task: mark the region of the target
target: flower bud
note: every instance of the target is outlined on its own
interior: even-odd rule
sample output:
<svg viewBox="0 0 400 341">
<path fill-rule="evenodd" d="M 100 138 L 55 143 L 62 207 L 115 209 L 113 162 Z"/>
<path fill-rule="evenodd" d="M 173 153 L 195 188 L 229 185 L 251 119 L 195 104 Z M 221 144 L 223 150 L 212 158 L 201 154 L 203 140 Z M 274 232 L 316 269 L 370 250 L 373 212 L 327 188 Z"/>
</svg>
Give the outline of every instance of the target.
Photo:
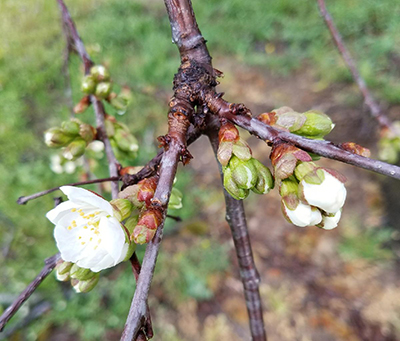
<svg viewBox="0 0 400 341">
<path fill-rule="evenodd" d="M 70 275 L 68 271 L 66 274 L 59 274 L 57 270 L 55 273 L 55 275 L 57 280 L 62 282 L 66 282 L 71 280 Z"/>
<path fill-rule="evenodd" d="M 282 200 L 282 211 L 286 219 L 291 223 L 299 227 L 312 226 L 316 225 L 320 223 L 322 218 L 320 211 L 316 208 L 302 203 L 299 201 L 296 207 L 292 209 L 287 205 L 285 200 Z"/>
<path fill-rule="evenodd" d="M 110 203 L 113 207 L 114 215 L 119 221 L 122 221 L 128 218 L 131 214 L 133 209 L 133 205 L 132 204 L 129 200 L 125 199 L 114 199 L 110 201 Z"/>
<path fill-rule="evenodd" d="M 239 187 L 233 179 L 232 176 L 232 172 L 230 168 L 226 167 L 224 170 L 224 187 L 229 194 L 235 199 L 238 200 L 242 200 L 246 198 L 249 194 L 249 190 L 240 188 Z"/>
<path fill-rule="evenodd" d="M 138 143 L 138 142 L 134 136 L 127 131 L 123 129 L 117 129 L 113 138 L 116 143 L 118 148 L 124 152 L 137 152 L 139 148 Z"/>
<path fill-rule="evenodd" d="M 63 261 L 57 265 L 56 268 L 58 274 L 62 275 L 66 274 L 70 272 L 71 268 L 74 265 L 70 262 L 67 262 Z"/>
<path fill-rule="evenodd" d="M 239 140 L 239 132 L 235 125 L 229 122 L 226 123 L 222 125 L 221 126 L 219 132 L 219 142 L 235 142 Z"/>
<path fill-rule="evenodd" d="M 317 226 L 326 230 L 330 230 L 336 228 L 341 217 L 341 210 L 338 211 L 338 212 L 330 214 L 326 214 L 322 215 L 322 219 L 321 223 L 317 225 Z"/>
<path fill-rule="evenodd" d="M 73 279 L 72 278 L 71 283 L 74 289 L 77 293 L 86 293 L 91 291 L 97 284 L 99 280 L 99 273 L 97 273 L 91 278 L 87 280 L 81 280 Z"/>
<path fill-rule="evenodd" d="M 87 94 L 92 94 L 95 92 L 96 86 L 96 82 L 92 75 L 86 75 L 83 79 L 81 85 L 81 91 Z"/>
<path fill-rule="evenodd" d="M 251 189 L 256 184 L 257 180 L 257 172 L 253 164 L 250 160 L 246 161 L 241 160 L 235 156 L 233 156 L 230 161 L 228 165 L 232 172 L 232 178 L 239 188 L 246 189 Z"/>
<path fill-rule="evenodd" d="M 252 158 L 251 161 L 256 170 L 257 174 L 257 181 L 255 185 L 252 189 L 252 191 L 258 194 L 265 194 L 269 192 L 274 186 L 274 180 L 270 171 L 268 167 L 265 166 L 260 162 L 256 159 Z"/>
<path fill-rule="evenodd" d="M 139 216 L 137 215 L 133 215 L 129 217 L 124 223 L 125 228 L 127 229 L 130 235 L 134 232 L 133 231 L 137 224 L 139 219 Z"/>
<path fill-rule="evenodd" d="M 296 168 L 294 172 L 296 178 L 300 181 L 304 179 L 305 177 L 311 173 L 316 173 L 316 172 L 318 168 L 315 163 L 311 162 L 300 162 Z M 320 179 L 319 177 L 315 179 L 314 183 L 321 183 L 324 179 L 324 174 L 320 172 L 319 173 Z"/>
<path fill-rule="evenodd" d="M 225 167 L 226 166 L 227 166 L 232 155 L 233 147 L 233 143 L 231 142 L 220 142 L 219 145 L 217 153 L 217 158 L 221 165 Z"/>
<path fill-rule="evenodd" d="M 94 139 L 96 135 L 96 129 L 92 126 L 88 124 L 84 123 L 83 122 L 80 126 L 79 133 L 80 136 L 88 143 L 92 142 Z"/>
<path fill-rule="evenodd" d="M 83 155 L 85 151 L 86 146 L 86 142 L 83 139 L 77 138 L 67 146 L 63 152 L 63 157 L 68 160 L 74 160 Z"/>
<path fill-rule="evenodd" d="M 96 82 L 102 82 L 111 80 L 110 79 L 110 74 L 109 72 L 104 66 L 100 65 L 95 65 L 97 66 L 93 66 L 90 70 L 90 73 L 94 80 L 98 81 Z"/>
<path fill-rule="evenodd" d="M 79 128 L 79 123 L 73 120 L 69 120 L 71 121 L 64 121 L 62 124 L 62 131 L 71 136 L 76 137 L 78 134 L 79 136 L 79 132 L 80 126 Z"/>
<path fill-rule="evenodd" d="M 106 118 L 104 122 L 105 124 L 105 129 L 108 137 L 111 138 L 114 136 L 115 132 L 114 123 L 110 120 Z"/>
<path fill-rule="evenodd" d="M 138 196 L 141 186 L 137 184 L 126 187 L 123 191 L 119 192 L 118 197 L 122 199 L 126 199 L 130 201 L 134 206 L 138 208 L 142 208 L 144 206 L 144 202 L 143 201 L 139 201 Z"/>
<path fill-rule="evenodd" d="M 303 114 L 297 112 L 291 111 L 293 112 L 285 112 L 280 114 L 276 114 L 277 119 L 275 125 L 282 128 L 289 130 L 291 132 L 295 132 L 299 129 L 305 124 L 306 120 L 306 116 Z"/>
<path fill-rule="evenodd" d="M 122 94 L 115 97 L 110 100 L 110 104 L 117 110 L 119 114 L 124 113 L 125 113 L 130 102 L 130 100 L 128 97 L 128 96 Z"/>
<path fill-rule="evenodd" d="M 86 111 L 86 110 L 90 105 L 91 104 L 90 100 L 90 96 L 85 96 L 79 101 L 77 105 L 74 106 L 73 110 L 75 114 L 80 114 Z"/>
<path fill-rule="evenodd" d="M 251 150 L 249 146 L 245 141 L 240 138 L 238 141 L 234 142 L 232 148 L 232 152 L 235 156 L 244 161 L 250 160 L 252 158 L 252 154 Z"/>
<path fill-rule="evenodd" d="M 147 178 L 142 180 L 138 183 L 139 187 L 139 190 L 137 195 L 137 199 L 141 202 L 145 202 L 146 206 L 149 206 L 151 203 L 151 199 L 153 198 L 158 182 L 158 177 L 154 176 L 154 177 Z"/>
<path fill-rule="evenodd" d="M 329 116 L 319 111 L 315 110 L 310 110 L 303 114 L 306 118 L 305 122 L 297 129 L 291 129 L 290 131 L 298 135 L 304 136 L 310 138 L 322 138 L 326 135 L 329 134 L 334 127 L 335 126 Z"/>
<path fill-rule="evenodd" d="M 82 268 L 78 266 L 75 264 L 73 264 L 70 270 L 70 275 L 72 279 L 76 279 L 81 280 L 83 281 L 88 280 L 94 277 L 96 273 L 92 272 L 90 269 Z"/>
<path fill-rule="evenodd" d="M 97 84 L 95 92 L 96 97 L 100 98 L 101 99 L 106 99 L 111 93 L 112 88 L 112 84 L 109 82 L 102 82 Z"/>
<path fill-rule="evenodd" d="M 69 135 L 64 132 L 59 128 L 51 128 L 44 132 L 44 139 L 47 146 L 52 148 L 56 148 L 63 147 L 69 144 L 73 139 L 73 137 Z"/>
<path fill-rule="evenodd" d="M 142 244 L 150 242 L 154 236 L 158 227 L 161 223 L 163 218 L 162 212 L 158 210 L 152 208 L 147 210 L 142 213 L 138 222 L 131 236 L 131 240 L 132 240 L 137 244 Z"/>
<path fill-rule="evenodd" d="M 174 188 L 172 188 L 171 195 L 169 200 L 168 207 L 170 209 L 178 209 L 182 208 L 182 194 L 178 189 Z"/>
</svg>

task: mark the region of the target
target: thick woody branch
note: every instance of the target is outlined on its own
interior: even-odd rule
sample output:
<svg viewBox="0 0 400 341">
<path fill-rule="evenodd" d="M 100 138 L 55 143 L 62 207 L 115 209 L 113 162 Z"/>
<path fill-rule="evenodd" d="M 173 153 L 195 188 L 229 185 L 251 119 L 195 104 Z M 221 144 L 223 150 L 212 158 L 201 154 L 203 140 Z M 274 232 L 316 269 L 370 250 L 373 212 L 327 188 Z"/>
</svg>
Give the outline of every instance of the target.
<svg viewBox="0 0 400 341">
<path fill-rule="evenodd" d="M 259 275 L 254 260 L 251 245 L 244 208 L 242 200 L 236 200 L 229 195 L 224 188 L 224 194 L 226 206 L 226 220 L 229 224 L 234 242 L 237 257 L 240 271 L 240 276 L 243 284 L 244 292 L 249 319 L 251 336 L 253 341 L 263 341 L 267 340 L 264 324 L 263 317 L 262 303 L 259 290 Z M 214 131 L 209 133 L 209 138 L 215 154 L 217 156 L 218 144 L 218 132 Z M 218 162 L 221 178 L 223 183 L 223 173 L 220 163 Z"/>
<path fill-rule="evenodd" d="M 95 96 L 91 94 L 90 99 L 95 112 L 98 135 L 105 146 L 105 151 L 108 162 L 110 177 L 118 177 L 119 164 L 114 155 L 109 138 L 108 137 L 105 128 L 105 110 L 101 101 Z M 89 74 L 91 68 L 94 64 L 86 50 L 82 40 L 79 35 L 75 25 L 63 0 L 57 0 L 60 8 L 63 23 L 69 31 L 72 42 L 84 65 L 85 74 Z M 118 182 L 116 181 L 111 183 L 112 189 L 112 197 L 116 198 L 119 191 Z"/>
<path fill-rule="evenodd" d="M 213 97 L 207 101 L 211 111 L 219 115 L 219 117 L 227 119 L 237 125 L 263 140 L 273 142 L 271 143 L 284 142 L 292 144 L 306 151 L 314 153 L 327 158 L 339 161 L 382 174 L 393 178 L 400 179 L 400 167 L 376 160 L 364 157 L 350 152 L 343 149 L 329 141 L 308 139 L 282 130 L 277 129 L 251 117 L 250 111 L 240 104 L 234 104 L 226 102 L 221 98 Z"/>
<path fill-rule="evenodd" d="M 58 253 L 49 258 L 45 259 L 45 265 L 41 271 L 38 275 L 26 288 L 18 297 L 11 306 L 6 309 L 0 318 L 0 331 L 2 331 L 4 327 L 11 318 L 19 309 L 26 300 L 28 300 L 33 293 L 37 288 L 52 271 L 56 267 L 57 262 L 60 258 L 60 254 Z"/>
<path fill-rule="evenodd" d="M 344 42 L 331 16 L 326 7 L 324 0 L 317 0 L 320 12 L 331 34 L 332 38 L 344 61 L 352 75 L 354 80 L 358 86 L 364 98 L 364 101 L 368 108 L 371 114 L 378 122 L 381 128 L 392 129 L 390 120 L 383 114 L 383 110 L 380 106 L 375 100 L 358 70 L 356 64 L 353 59 Z"/>
<path fill-rule="evenodd" d="M 146 249 L 140 274 L 138 279 L 136 288 L 121 340 L 126 341 L 130 341 L 137 337 L 146 315 L 146 303 L 148 296 L 158 254 L 163 234 L 163 228 L 170 196 L 179 160 L 184 158 L 186 152 L 186 134 L 189 124 L 189 119 L 193 112 L 193 108 L 185 102 L 174 101 L 174 99 L 170 101 L 173 105 L 168 115 L 169 125 L 169 130 L 164 139 L 164 146 L 165 150 L 162 157 L 159 172 L 159 181 L 152 202 L 151 207 L 155 209 L 160 210 L 163 216 L 163 221 L 157 229 L 155 236 L 149 243 Z"/>
</svg>

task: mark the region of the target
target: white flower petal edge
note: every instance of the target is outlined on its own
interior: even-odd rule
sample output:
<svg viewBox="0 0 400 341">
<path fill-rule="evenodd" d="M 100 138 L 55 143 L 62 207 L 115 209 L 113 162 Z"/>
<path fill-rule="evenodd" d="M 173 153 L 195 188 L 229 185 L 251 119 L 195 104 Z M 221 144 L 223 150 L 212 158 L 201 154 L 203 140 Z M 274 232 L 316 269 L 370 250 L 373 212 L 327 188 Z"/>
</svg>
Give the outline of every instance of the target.
<svg viewBox="0 0 400 341">
<path fill-rule="evenodd" d="M 321 224 L 319 226 L 326 230 L 331 230 L 337 227 L 339 221 L 341 217 L 341 210 L 337 212 L 332 216 L 324 216 L 323 215 Z"/>
<path fill-rule="evenodd" d="M 70 186 L 64 186 L 60 188 L 68 197 L 69 201 L 63 202 L 55 208 L 47 213 L 46 217 L 55 225 L 54 234 L 57 246 L 60 251 L 62 259 L 76 264 L 80 267 L 96 272 L 112 267 L 121 262 L 126 258 L 129 247 L 129 243 L 124 230 L 119 221 L 115 218 L 111 204 L 107 201 L 99 196 L 89 191 L 83 189 Z"/>
<path fill-rule="evenodd" d="M 295 210 L 290 210 L 283 201 L 283 208 L 285 216 L 295 225 L 301 227 L 310 226 L 318 224 L 321 222 L 322 218 L 320 211 L 315 209 L 314 210 L 308 205 L 304 204 L 300 202 Z"/>
<path fill-rule="evenodd" d="M 309 205 L 315 206 L 329 213 L 335 213 L 339 211 L 344 204 L 346 197 L 347 192 L 345 187 L 343 183 L 333 176 L 324 170 L 323 170 L 325 177 L 324 181 L 320 185 L 310 184 L 307 183 L 303 180 L 301 181 L 302 193 L 305 199 Z"/>
</svg>

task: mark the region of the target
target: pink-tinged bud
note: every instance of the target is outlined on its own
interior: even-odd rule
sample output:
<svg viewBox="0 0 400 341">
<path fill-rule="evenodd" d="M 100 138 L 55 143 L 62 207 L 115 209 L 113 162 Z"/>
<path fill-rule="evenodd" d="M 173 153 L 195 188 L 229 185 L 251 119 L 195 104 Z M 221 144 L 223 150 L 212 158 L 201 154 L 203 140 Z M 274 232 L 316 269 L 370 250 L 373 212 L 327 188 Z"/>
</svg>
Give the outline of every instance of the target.
<svg viewBox="0 0 400 341">
<path fill-rule="evenodd" d="M 219 142 L 234 142 L 238 140 L 239 140 L 239 132 L 235 126 L 235 125 L 229 122 L 225 123 L 226 124 L 221 125 L 219 132 Z"/>
<path fill-rule="evenodd" d="M 84 123 L 83 122 L 80 126 L 79 133 L 80 136 L 88 143 L 92 142 L 94 139 L 96 135 L 96 129 L 92 126 L 88 124 Z"/>
<path fill-rule="evenodd" d="M 257 116 L 257 119 L 262 122 L 268 125 L 272 126 L 276 124 L 277 118 L 276 113 L 274 112 L 270 112 L 268 113 L 263 113 Z"/>
<path fill-rule="evenodd" d="M 367 148 L 365 148 L 353 142 L 351 142 L 341 143 L 340 147 L 345 150 L 353 153 L 359 155 L 366 157 L 370 157 L 371 153 L 369 149 Z"/>
<path fill-rule="evenodd" d="M 274 174 L 277 179 L 285 179 L 292 176 L 298 162 L 299 161 L 311 161 L 312 159 L 310 155 L 306 152 L 291 145 L 287 144 L 280 144 L 275 146 L 274 146 L 270 156 L 272 164 L 274 168 Z"/>
<path fill-rule="evenodd" d="M 217 153 L 217 158 L 221 165 L 225 167 L 229 162 L 230 158 L 232 157 L 233 147 L 233 143 L 231 142 L 221 142 L 220 141 L 219 146 Z"/>
<path fill-rule="evenodd" d="M 87 108 L 91 105 L 90 96 L 85 96 L 75 105 L 73 110 L 75 114 L 80 114 L 86 111 Z"/>
<path fill-rule="evenodd" d="M 161 211 L 151 208 L 142 213 L 138 222 L 131 236 L 131 240 L 132 240 L 137 244 L 142 244 L 147 243 L 152 240 L 155 234 L 157 227 L 162 223 L 163 215 Z"/>
<path fill-rule="evenodd" d="M 158 181 L 158 177 L 152 177 L 145 179 L 141 180 L 138 184 L 140 188 L 137 195 L 138 200 L 142 202 L 145 202 L 146 206 L 149 206 L 156 190 Z"/>
</svg>

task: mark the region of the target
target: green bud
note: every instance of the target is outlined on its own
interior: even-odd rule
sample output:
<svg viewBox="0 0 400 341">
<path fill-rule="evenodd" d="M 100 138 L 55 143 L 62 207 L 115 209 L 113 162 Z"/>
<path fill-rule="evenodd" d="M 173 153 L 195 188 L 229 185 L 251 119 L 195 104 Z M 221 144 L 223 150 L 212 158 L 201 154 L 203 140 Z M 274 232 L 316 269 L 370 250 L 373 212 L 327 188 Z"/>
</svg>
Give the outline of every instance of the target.
<svg viewBox="0 0 400 341">
<path fill-rule="evenodd" d="M 69 144 L 73 139 L 73 137 L 67 134 L 59 128 L 51 128 L 44 132 L 44 139 L 47 146 L 53 148 L 58 148 L 63 147 Z"/>
<path fill-rule="evenodd" d="M 252 158 L 251 161 L 253 164 L 257 172 L 257 181 L 255 185 L 252 189 L 252 191 L 258 194 L 265 194 L 269 192 L 274 186 L 274 180 L 272 176 L 271 172 L 268 167 L 265 166 L 260 162 L 256 159 Z"/>
<path fill-rule="evenodd" d="M 119 114 L 124 113 L 127 109 L 128 106 L 130 102 L 130 99 L 126 96 L 122 94 L 123 95 L 119 95 L 116 97 L 111 99 L 110 104 L 117 110 Z"/>
<path fill-rule="evenodd" d="M 316 164 L 312 162 L 300 162 L 295 169 L 294 174 L 296 178 L 300 181 L 308 174 L 315 171 L 317 168 Z"/>
<path fill-rule="evenodd" d="M 250 160 L 243 161 L 234 156 L 231 159 L 228 165 L 232 172 L 232 178 L 238 186 L 239 188 L 246 189 L 251 189 L 256 184 L 257 180 L 257 172 L 253 164 Z"/>
<path fill-rule="evenodd" d="M 139 215 L 133 215 L 127 219 L 124 224 L 125 228 L 128 230 L 130 235 L 134 232 L 133 231 L 137 224 L 139 219 Z"/>
<path fill-rule="evenodd" d="M 114 123 L 107 119 L 106 119 L 104 123 L 105 123 L 105 129 L 108 137 L 111 138 L 114 136 L 115 132 Z"/>
<path fill-rule="evenodd" d="M 86 142 L 83 139 L 77 138 L 67 146 L 63 152 L 63 157 L 66 159 L 71 161 L 76 159 L 84 154 L 86 146 Z"/>
<path fill-rule="evenodd" d="M 285 112 L 281 114 L 277 115 L 277 119 L 276 124 L 277 125 L 284 128 L 289 130 L 291 132 L 298 130 L 299 128 L 303 126 L 306 121 L 306 117 L 302 114 L 293 111 L 291 112 Z"/>
<path fill-rule="evenodd" d="M 109 72 L 104 66 L 100 65 L 96 65 L 91 68 L 90 73 L 94 80 L 98 81 L 96 82 L 100 82 L 109 81 L 110 79 L 110 74 Z"/>
<path fill-rule="evenodd" d="M 122 191 L 118 193 L 119 198 L 129 200 L 134 206 L 138 208 L 142 208 L 144 205 L 144 201 L 139 201 L 138 196 L 138 194 L 140 190 L 140 186 L 136 184 L 127 187 Z"/>
<path fill-rule="evenodd" d="M 70 272 L 70 270 L 73 265 L 71 262 L 67 262 L 63 261 L 63 262 L 57 265 L 56 269 L 58 274 L 63 275 L 64 275 Z"/>
<path fill-rule="evenodd" d="M 81 85 L 81 91 L 87 94 L 92 94 L 95 92 L 96 88 L 96 82 L 92 75 L 86 75 L 83 79 Z"/>
<path fill-rule="evenodd" d="M 249 146 L 246 142 L 241 139 L 240 139 L 237 141 L 233 142 L 233 144 L 232 151 L 235 156 L 244 161 L 250 160 L 252 156 L 251 150 Z"/>
<path fill-rule="evenodd" d="M 92 142 L 94 140 L 96 133 L 96 132 L 95 128 L 88 124 L 84 123 L 83 123 L 80 125 L 79 134 L 82 138 L 84 140 L 88 143 Z"/>
<path fill-rule="evenodd" d="M 330 133 L 334 126 L 330 117 L 323 113 L 315 110 L 311 110 L 304 113 L 306 120 L 304 124 L 300 128 L 296 130 L 290 130 L 298 135 L 304 136 L 310 138 L 322 138 L 326 135 Z"/>
<path fill-rule="evenodd" d="M 134 136 L 127 131 L 123 129 L 117 129 L 113 138 L 114 138 L 118 148 L 124 152 L 137 152 L 139 147 L 138 142 Z"/>
<path fill-rule="evenodd" d="M 132 204 L 129 200 L 119 198 L 121 199 L 114 199 L 110 201 L 110 203 L 113 207 L 114 215 L 119 221 L 122 221 L 128 218 L 131 214 L 133 209 L 133 205 Z"/>
<path fill-rule="evenodd" d="M 298 191 L 298 187 L 299 187 L 297 182 L 292 180 L 286 179 L 284 180 L 282 180 L 280 188 L 280 195 L 283 197 L 287 196 L 291 194 L 295 194 L 297 196 Z"/>
<path fill-rule="evenodd" d="M 183 195 L 182 194 L 178 189 L 174 188 L 172 188 L 171 194 L 168 206 L 169 209 L 178 209 L 182 208 L 182 199 Z"/>
<path fill-rule="evenodd" d="M 92 278 L 97 274 L 93 272 L 89 269 L 82 268 L 78 266 L 75 264 L 73 264 L 70 270 L 70 275 L 72 279 L 76 279 L 84 281 L 84 280 L 88 280 Z"/>
<path fill-rule="evenodd" d="M 233 180 L 231 168 L 227 167 L 224 170 L 224 187 L 226 190 L 234 199 L 239 200 L 246 199 L 249 194 L 249 190 L 245 189 L 239 188 L 235 181 Z"/>
<path fill-rule="evenodd" d="M 64 274 L 59 274 L 58 271 L 55 271 L 55 275 L 57 280 L 59 281 L 66 282 L 70 280 L 71 279 L 70 276 L 69 272 L 68 272 Z"/>
<path fill-rule="evenodd" d="M 87 280 L 78 280 L 74 279 L 70 281 L 73 286 L 74 290 L 78 293 L 86 293 L 91 291 L 97 284 L 99 280 L 99 273 L 94 273 L 93 277 Z"/>
<path fill-rule="evenodd" d="M 102 82 L 97 84 L 95 93 L 96 97 L 103 99 L 106 99 L 111 93 L 112 88 L 112 84 L 109 82 Z"/>
<path fill-rule="evenodd" d="M 71 120 L 69 121 L 64 121 L 62 124 L 62 129 L 65 133 L 74 137 L 76 137 L 78 134 L 79 136 L 79 128 L 80 130 L 79 124 L 78 122 Z"/>
</svg>

